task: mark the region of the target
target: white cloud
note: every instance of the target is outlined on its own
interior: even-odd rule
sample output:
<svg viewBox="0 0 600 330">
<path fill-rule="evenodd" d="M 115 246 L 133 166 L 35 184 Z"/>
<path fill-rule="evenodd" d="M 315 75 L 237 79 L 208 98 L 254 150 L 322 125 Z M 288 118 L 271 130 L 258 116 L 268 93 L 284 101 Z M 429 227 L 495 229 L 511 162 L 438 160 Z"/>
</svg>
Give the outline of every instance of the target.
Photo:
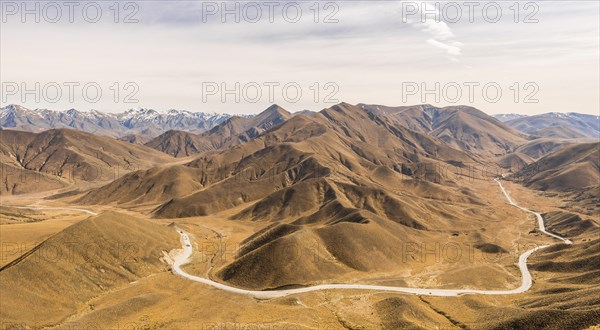
<svg viewBox="0 0 600 330">
<path fill-rule="evenodd" d="M 438 48 L 445 50 L 450 55 L 460 55 L 461 53 L 461 48 L 460 48 L 463 44 L 459 42 L 454 42 L 446 43 L 438 41 L 434 39 L 428 39 L 426 42 L 431 45 Z M 453 60 L 454 62 L 454 57 Z"/>
<path fill-rule="evenodd" d="M 450 28 L 445 22 L 435 19 L 441 15 L 437 7 L 431 4 L 422 2 L 419 6 L 418 20 L 413 19 L 407 21 L 432 37 L 425 41 L 432 46 L 445 50 L 450 55 L 457 56 L 461 54 L 461 49 L 463 43 L 456 41 L 456 36 Z M 450 59 L 454 62 L 459 61 L 455 56 Z M 426 15 L 424 15 L 422 9 L 425 9 Z"/>
<path fill-rule="evenodd" d="M 434 20 L 428 19 L 421 23 L 423 27 L 422 30 L 428 33 L 439 39 L 446 40 L 456 37 L 454 34 L 446 23 L 441 21 L 437 22 Z"/>
</svg>

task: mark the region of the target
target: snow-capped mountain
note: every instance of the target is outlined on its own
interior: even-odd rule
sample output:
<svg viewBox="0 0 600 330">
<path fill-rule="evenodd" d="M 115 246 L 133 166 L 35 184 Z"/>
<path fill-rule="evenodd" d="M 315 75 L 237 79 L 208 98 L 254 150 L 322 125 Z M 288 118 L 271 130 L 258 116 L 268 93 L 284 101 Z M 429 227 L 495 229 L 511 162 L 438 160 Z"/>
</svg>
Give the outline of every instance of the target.
<svg viewBox="0 0 600 330">
<path fill-rule="evenodd" d="M 528 117 L 525 115 L 518 114 L 514 113 L 510 113 L 512 114 L 501 114 L 493 115 L 493 117 L 503 122 L 519 118 Z"/>
<path fill-rule="evenodd" d="M 156 136 L 170 130 L 179 130 L 200 133 L 207 131 L 233 116 L 228 114 L 206 113 L 172 109 L 165 112 L 161 112 L 151 109 L 143 108 L 131 109 L 121 113 L 106 113 L 93 110 L 85 112 L 72 109 L 65 111 L 59 111 L 43 109 L 32 110 L 18 105 L 9 105 L 0 109 L 0 126 L 4 129 L 14 129 L 37 132 L 49 129 L 62 128 L 70 128 L 113 137 L 118 137 L 133 134 L 145 136 Z"/>
<path fill-rule="evenodd" d="M 557 112 L 548 113 L 530 116 L 510 114 L 498 115 L 493 116 L 512 127 L 535 136 L 540 136 L 562 138 L 584 138 L 589 137 L 596 138 L 600 137 L 600 116 L 570 112 L 565 113 Z"/>
</svg>

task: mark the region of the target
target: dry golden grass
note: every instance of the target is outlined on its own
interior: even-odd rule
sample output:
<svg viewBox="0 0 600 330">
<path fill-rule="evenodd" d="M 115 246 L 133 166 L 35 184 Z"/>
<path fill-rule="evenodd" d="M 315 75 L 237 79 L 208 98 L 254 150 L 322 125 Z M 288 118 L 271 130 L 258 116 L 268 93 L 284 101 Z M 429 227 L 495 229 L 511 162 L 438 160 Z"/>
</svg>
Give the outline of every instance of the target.
<svg viewBox="0 0 600 330">
<path fill-rule="evenodd" d="M 0 245 L 2 248 L 0 258 L 0 267 L 2 267 L 26 253 L 53 235 L 89 216 L 80 212 L 72 211 L 39 211 L 20 209 L 9 207 L 0 206 Z"/>
<path fill-rule="evenodd" d="M 270 326 L 299 325 L 313 330 L 325 326 L 332 329 L 352 327 L 395 329 L 399 327 L 430 328 L 457 328 L 461 327 L 496 328 L 532 327 L 536 326 L 581 328 L 598 322 L 594 297 L 599 286 L 589 277 L 578 278 L 578 268 L 568 274 L 545 268 L 533 270 L 535 283 L 531 292 L 517 296 L 501 297 L 472 296 L 441 298 L 421 298 L 412 296 L 348 290 L 319 292 L 266 301 L 226 293 L 164 272 L 165 266 L 158 262 L 140 273 L 121 275 L 111 274 L 111 280 L 104 289 L 96 288 L 89 294 L 79 286 L 83 279 L 98 273 L 96 269 L 82 268 L 78 273 L 46 271 L 44 278 L 26 276 L 39 289 L 25 294 L 41 304 L 31 303 L 38 315 L 46 315 L 45 321 L 24 311 L 14 314 L 7 304 L 24 303 L 11 294 L 3 296 L 2 321 L 46 324 L 98 326 L 105 328 L 128 324 L 169 329 L 257 325 Z M 120 217 L 99 222 L 95 228 L 77 228 L 88 220 L 69 228 L 69 237 L 80 237 L 72 233 L 101 233 L 107 237 L 145 239 L 148 247 L 157 245 L 166 251 L 180 246 L 175 231 L 167 225 L 173 222 L 191 232 L 195 251 L 192 263 L 184 268 L 190 273 L 214 278 L 219 269 L 235 260 L 236 246 L 271 224 L 250 219 L 230 219 L 249 207 L 242 205 L 210 216 L 176 219 L 139 220 L 119 227 L 118 222 L 127 221 Z M 480 258 L 471 263 L 435 263 L 430 259 L 423 263 L 415 262 L 391 270 L 366 272 L 349 269 L 332 277 L 335 281 L 417 286 L 504 288 L 515 286 L 520 276 L 513 265 L 515 258 L 507 258 L 491 262 Z M 533 227 L 535 220 L 505 203 L 495 183 L 478 180 L 470 183 L 486 206 L 472 209 L 479 217 L 486 216 L 498 221 L 485 221 L 485 232 L 475 223 L 458 231 L 459 236 L 427 236 L 428 242 L 467 242 L 488 241 L 510 251 L 512 244 L 544 243 L 550 240 L 536 233 L 527 234 Z M 515 184 L 507 183 L 508 189 L 516 200 L 536 210 L 549 211 L 556 209 L 556 202 Z M 50 278 L 57 278 L 60 283 L 66 282 L 79 283 L 69 288 L 54 288 L 69 298 L 63 303 L 45 282 Z M 290 273 L 278 271 L 289 279 L 302 279 L 304 267 L 311 262 L 295 259 Z M 544 265 L 548 260 L 559 261 L 553 253 L 532 256 L 533 268 Z M 32 271 L 24 263 L 12 266 L 20 275 Z M 120 264 L 118 260 L 111 259 L 102 261 L 106 270 Z M 568 259 L 582 247 L 575 238 L 574 250 L 563 257 Z M 144 215 L 132 209 L 126 212 L 127 218 Z M 4 283 L 13 276 L 3 271 L 0 275 Z M 98 238 L 86 235 L 80 241 L 89 242 Z M 87 265 L 80 260 L 69 265 L 80 267 Z M 20 297 L 24 293 L 3 287 L 2 292 L 16 291 Z M 67 274 L 75 277 L 71 280 L 59 279 Z M 68 292 L 78 292 L 78 298 L 73 299 Z M 577 278 L 580 282 L 573 284 L 568 278 Z M 102 282 L 92 276 L 93 284 Z M 60 302 L 49 305 L 50 298 Z M 262 283 L 270 283 L 266 275 Z M 561 275 L 565 280 L 554 282 Z M 324 261 L 337 264 L 336 259 Z M 38 309 L 50 305 L 50 310 Z M 43 269 L 54 269 L 44 264 Z"/>
<path fill-rule="evenodd" d="M 69 315 L 83 311 L 87 308 L 84 304 L 90 298 L 150 275 L 167 269 L 167 264 L 161 260 L 163 253 L 178 245 L 178 236 L 174 229 L 114 212 L 108 212 L 96 217 L 78 222 L 46 240 L 35 248 L 2 269 L 0 273 L 0 318 L 6 323 L 16 323 L 25 322 L 29 324 L 47 325 L 62 321 Z"/>
</svg>

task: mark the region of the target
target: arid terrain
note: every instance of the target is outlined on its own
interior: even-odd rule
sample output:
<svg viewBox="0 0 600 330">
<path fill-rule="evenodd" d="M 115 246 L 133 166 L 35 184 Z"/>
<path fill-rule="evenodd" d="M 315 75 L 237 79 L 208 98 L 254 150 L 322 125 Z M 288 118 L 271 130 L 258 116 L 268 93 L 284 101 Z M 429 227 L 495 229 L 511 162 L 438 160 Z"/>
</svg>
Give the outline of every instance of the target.
<svg viewBox="0 0 600 330">
<path fill-rule="evenodd" d="M 291 113 L 276 104 L 253 116 L 234 116 L 200 124 L 193 130 L 178 130 L 174 123 L 162 132 L 155 127 L 138 136 L 115 123 L 113 130 L 86 122 L 86 129 L 75 129 L 60 127 L 36 124 L 31 111 L 18 106 L 2 109 L 20 124 L 0 130 L 1 189 L 0 224 L 0 329 L 437 329 L 586 329 L 600 326 L 600 165 L 599 118 L 577 117 L 521 117 L 503 122 L 473 107 L 393 106 L 341 103 L 317 112 Z M 326 289 L 272 297 L 260 297 L 246 292 L 272 293 L 330 284 L 366 285 L 425 290 L 417 293 L 351 288 Z M 485 291 L 502 292 L 518 289 L 528 274 L 533 280 L 522 293 L 481 294 Z M 212 286 L 181 276 L 178 261 L 184 273 L 216 283 Z M 436 290 L 472 290 L 450 296 L 435 294 Z M 527 266 L 524 275 L 519 257 L 540 246 L 522 264 Z M 241 292 L 218 288 L 219 284 Z M 541 227 L 535 212 L 542 216 Z"/>
<path fill-rule="evenodd" d="M 600 330 L 600 1 L 418 1 L 402 0 L 222 1 L 158 0 L 96 1 L 0 0 L 0 330 L 409 330 L 416 329 L 531 330 Z"/>
</svg>

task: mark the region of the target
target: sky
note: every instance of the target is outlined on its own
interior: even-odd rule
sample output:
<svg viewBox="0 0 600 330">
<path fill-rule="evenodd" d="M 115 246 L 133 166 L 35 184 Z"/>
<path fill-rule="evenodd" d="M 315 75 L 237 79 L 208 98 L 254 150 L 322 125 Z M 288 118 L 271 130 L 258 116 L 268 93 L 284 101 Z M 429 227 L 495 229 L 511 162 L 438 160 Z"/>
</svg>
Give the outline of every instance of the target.
<svg viewBox="0 0 600 330">
<path fill-rule="evenodd" d="M 17 103 L 29 108 L 94 110 L 116 112 L 138 107 L 238 114 L 258 113 L 275 102 L 290 111 L 320 110 L 340 102 L 378 104 L 393 106 L 428 103 L 438 106 L 469 105 L 491 114 L 506 113 L 535 114 L 549 112 L 574 112 L 598 114 L 600 107 L 600 6 L 598 1 L 479 2 L 353 1 L 281 1 L 259 2 L 156 1 L 120 2 L 116 7 L 113 1 L 79 2 L 27 2 L 2 0 L 0 10 L 0 106 Z"/>
</svg>

